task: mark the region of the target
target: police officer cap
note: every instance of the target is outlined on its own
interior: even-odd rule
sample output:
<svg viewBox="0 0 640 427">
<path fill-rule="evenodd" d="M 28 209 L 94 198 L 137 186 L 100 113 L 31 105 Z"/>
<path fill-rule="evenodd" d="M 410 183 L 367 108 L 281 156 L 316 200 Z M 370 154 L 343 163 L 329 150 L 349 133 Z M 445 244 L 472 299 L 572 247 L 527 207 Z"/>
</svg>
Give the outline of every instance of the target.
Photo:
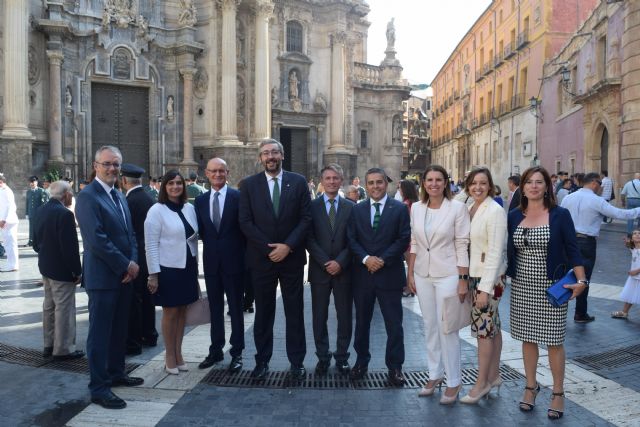
<svg viewBox="0 0 640 427">
<path fill-rule="evenodd" d="M 29 182 L 34 182 L 38 181 L 38 177 L 36 176 L 32 176 L 29 178 Z"/>
<path fill-rule="evenodd" d="M 121 174 L 126 177 L 137 178 L 141 178 L 144 173 L 145 173 L 145 169 L 142 168 L 136 165 L 128 163 L 123 163 L 121 167 Z"/>
<path fill-rule="evenodd" d="M 196 173 L 195 172 L 191 172 L 189 175 L 189 179 L 192 181 L 196 181 L 198 177 Z"/>
</svg>

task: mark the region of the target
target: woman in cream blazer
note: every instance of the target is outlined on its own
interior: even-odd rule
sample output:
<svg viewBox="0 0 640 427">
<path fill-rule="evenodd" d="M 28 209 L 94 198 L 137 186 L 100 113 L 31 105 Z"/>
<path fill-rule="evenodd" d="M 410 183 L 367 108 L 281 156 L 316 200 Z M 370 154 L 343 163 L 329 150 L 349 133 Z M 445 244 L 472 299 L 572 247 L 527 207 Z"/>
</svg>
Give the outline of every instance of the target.
<svg viewBox="0 0 640 427">
<path fill-rule="evenodd" d="M 499 387 L 502 383 L 499 372 L 499 366 L 502 341 L 498 307 L 504 286 L 500 280 L 506 269 L 505 254 L 507 231 L 507 220 L 505 211 L 494 199 L 495 189 L 490 171 L 486 168 L 476 168 L 470 172 L 466 179 L 465 191 L 475 201 L 469 208 L 471 220 L 470 245 L 470 288 L 473 298 L 473 305 L 471 311 L 471 332 L 478 340 L 478 378 L 473 388 L 461 399 L 462 403 L 475 404 L 483 397 L 488 395 L 493 387 Z"/>
<path fill-rule="evenodd" d="M 186 306 L 196 301 L 199 297 L 197 250 L 198 226 L 194 206 L 188 203 L 184 177 L 177 171 L 173 170 L 164 175 L 157 203 L 148 211 L 144 228 L 147 264 L 149 273 L 148 286 L 150 293 L 154 294 L 155 304 L 163 307 L 162 330 L 166 350 L 165 357 L 165 369 L 167 373 L 174 374 L 188 370 L 182 355 L 181 348 L 184 333 Z"/>
<path fill-rule="evenodd" d="M 444 299 L 457 295 L 462 303 L 468 290 L 468 268 L 469 216 L 466 206 L 461 202 L 452 199 L 448 175 L 445 169 L 437 165 L 430 165 L 422 175 L 421 202 L 413 203 L 411 211 L 412 237 L 408 266 L 407 281 L 409 289 L 417 294 L 424 322 L 428 367 L 430 380 L 419 393 L 420 396 L 430 396 L 442 383 L 445 373 L 447 377 L 447 388 L 441 398 L 440 404 L 450 404 L 456 401 L 461 386 L 460 341 L 457 331 L 445 335 L 442 323 Z"/>
</svg>

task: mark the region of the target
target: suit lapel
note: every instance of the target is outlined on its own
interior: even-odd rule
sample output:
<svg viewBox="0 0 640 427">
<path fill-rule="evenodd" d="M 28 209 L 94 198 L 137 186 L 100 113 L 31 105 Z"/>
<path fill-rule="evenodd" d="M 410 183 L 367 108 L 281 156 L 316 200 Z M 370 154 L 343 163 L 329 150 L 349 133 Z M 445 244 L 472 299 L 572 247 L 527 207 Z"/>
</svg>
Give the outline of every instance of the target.
<svg viewBox="0 0 640 427">
<path fill-rule="evenodd" d="M 96 180 L 95 184 L 97 187 L 97 191 L 98 195 L 102 198 L 103 202 L 104 203 L 109 206 L 112 211 L 116 216 L 119 220 L 119 221 L 126 229 L 127 225 L 123 216 L 122 212 L 118 209 L 113 200 L 110 194 L 108 194 L 100 184 Z M 116 190 L 117 197 L 119 198 L 121 207 L 125 201 L 123 200 L 124 198 L 117 194 L 119 192 Z"/>
</svg>

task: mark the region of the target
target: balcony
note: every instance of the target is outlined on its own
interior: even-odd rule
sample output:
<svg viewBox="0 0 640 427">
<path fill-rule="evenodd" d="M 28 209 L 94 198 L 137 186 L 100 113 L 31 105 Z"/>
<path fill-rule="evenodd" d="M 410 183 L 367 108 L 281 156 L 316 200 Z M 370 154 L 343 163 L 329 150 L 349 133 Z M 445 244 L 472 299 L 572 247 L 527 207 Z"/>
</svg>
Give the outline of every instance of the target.
<svg viewBox="0 0 640 427">
<path fill-rule="evenodd" d="M 449 102 L 450 101 L 446 100 L 444 102 L 444 107 L 446 110 L 449 106 Z"/>
<path fill-rule="evenodd" d="M 489 74 L 492 70 L 493 69 L 492 65 L 490 61 L 488 61 L 488 62 L 484 64 L 482 69 L 483 75 L 485 75 Z"/>
<path fill-rule="evenodd" d="M 498 109 L 498 116 L 501 116 L 509 112 L 510 110 L 510 103 L 505 101 L 505 102 L 500 103 Z"/>
<path fill-rule="evenodd" d="M 504 54 L 503 56 L 505 60 L 515 55 L 516 51 L 515 44 L 515 42 L 510 42 L 505 46 L 504 50 Z"/>
<path fill-rule="evenodd" d="M 476 70 L 476 75 L 475 73 L 476 78 L 476 82 L 477 82 L 481 81 L 484 77 L 484 76 L 482 72 L 482 68 L 480 68 Z"/>
<path fill-rule="evenodd" d="M 455 89 L 453 97 L 456 100 L 460 98 L 460 91 L 456 90 Z"/>
<path fill-rule="evenodd" d="M 471 122 L 471 127 L 474 128 L 478 127 L 479 126 L 479 122 L 478 119 L 474 118 L 473 118 Z"/>
<path fill-rule="evenodd" d="M 517 41 L 517 49 L 521 49 L 525 47 L 529 42 L 529 31 L 530 30 L 526 29 L 525 30 L 518 34 Z"/>
<path fill-rule="evenodd" d="M 479 126 L 482 126 L 486 124 L 490 119 L 490 115 L 488 112 L 484 112 L 480 114 L 479 122 Z"/>
<path fill-rule="evenodd" d="M 450 107 L 451 105 L 452 107 L 454 99 L 453 95 L 450 95 L 448 99 Z"/>
<path fill-rule="evenodd" d="M 525 98 L 525 94 L 521 93 L 514 95 L 511 100 L 511 109 L 514 110 L 518 108 L 524 107 L 526 102 Z"/>
<path fill-rule="evenodd" d="M 500 66 L 504 61 L 502 52 L 499 52 L 498 54 L 494 56 L 494 67 L 496 68 Z"/>
</svg>

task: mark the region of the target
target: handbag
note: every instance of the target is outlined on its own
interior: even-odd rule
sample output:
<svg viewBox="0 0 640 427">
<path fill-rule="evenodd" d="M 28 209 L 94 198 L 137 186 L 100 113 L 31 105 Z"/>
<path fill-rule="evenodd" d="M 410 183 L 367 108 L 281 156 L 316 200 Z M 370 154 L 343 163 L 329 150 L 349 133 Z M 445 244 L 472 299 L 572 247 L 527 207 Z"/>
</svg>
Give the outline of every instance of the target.
<svg viewBox="0 0 640 427">
<path fill-rule="evenodd" d="M 567 284 L 573 284 L 577 283 L 577 279 L 572 268 L 559 280 L 549 287 L 546 292 L 547 298 L 553 307 L 559 307 L 568 302 L 573 293 L 571 289 L 564 288 L 563 286 Z"/>
<path fill-rule="evenodd" d="M 472 306 L 471 299 L 471 294 L 469 291 L 465 297 L 464 302 L 461 303 L 457 294 L 445 298 L 443 303 L 442 320 L 442 327 L 445 334 L 456 332 L 465 327 L 469 326 L 471 323 L 471 310 Z"/>
<path fill-rule="evenodd" d="M 187 306 L 185 318 L 185 326 L 196 326 L 210 323 L 211 321 L 209 304 L 208 297 L 202 297 L 200 289 L 198 289 L 199 299 L 192 303 Z"/>
</svg>

